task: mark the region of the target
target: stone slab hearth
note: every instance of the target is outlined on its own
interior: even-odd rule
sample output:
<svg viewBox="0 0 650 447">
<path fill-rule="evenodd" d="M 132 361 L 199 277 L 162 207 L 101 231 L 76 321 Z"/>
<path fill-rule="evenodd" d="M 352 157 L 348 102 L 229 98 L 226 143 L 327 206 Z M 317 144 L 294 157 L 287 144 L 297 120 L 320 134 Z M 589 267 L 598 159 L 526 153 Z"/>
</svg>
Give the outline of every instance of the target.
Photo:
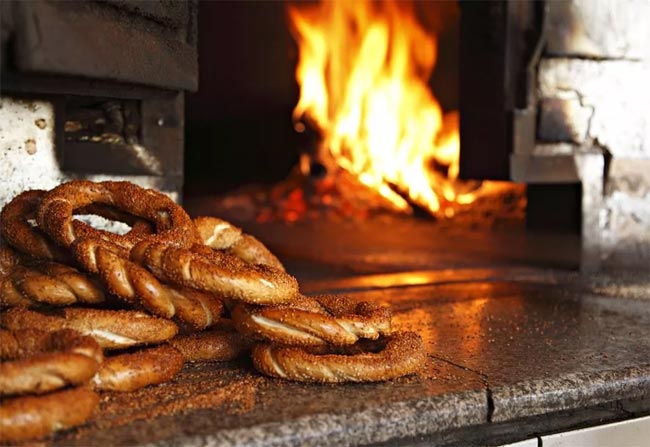
<svg viewBox="0 0 650 447">
<path fill-rule="evenodd" d="M 476 258 L 462 252 L 447 255 L 446 266 L 412 271 L 387 270 L 380 257 L 369 257 L 359 264 L 366 273 L 335 272 L 324 263 L 319 268 L 315 258 L 283 258 L 292 272 L 297 275 L 305 292 L 336 292 L 393 305 L 397 327 L 420 332 L 428 348 L 427 366 L 419 374 L 385 383 L 333 385 L 308 385 L 267 378 L 255 372 L 249 360 L 187 366 L 173 382 L 127 394 L 104 393 L 100 411 L 90 424 L 51 440 L 51 445 L 110 445 L 203 446 L 230 445 L 252 446 L 307 445 L 496 445 L 572 428 L 590 426 L 650 413 L 650 296 L 647 278 L 610 278 L 582 276 L 569 271 L 536 267 L 520 262 L 495 262 L 495 268 L 485 267 L 478 250 Z M 313 243 L 308 252 L 323 250 L 323 241 Z M 342 256 L 333 246 L 331 256 Z"/>
</svg>

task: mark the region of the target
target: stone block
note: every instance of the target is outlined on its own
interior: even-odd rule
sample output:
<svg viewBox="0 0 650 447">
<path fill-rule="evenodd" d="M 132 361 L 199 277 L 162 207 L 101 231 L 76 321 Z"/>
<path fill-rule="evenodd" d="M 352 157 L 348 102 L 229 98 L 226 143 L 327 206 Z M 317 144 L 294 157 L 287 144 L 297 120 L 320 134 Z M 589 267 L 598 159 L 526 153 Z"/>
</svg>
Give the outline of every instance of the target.
<svg viewBox="0 0 650 447">
<path fill-rule="evenodd" d="M 608 268 L 625 268 L 646 271 L 650 272 L 650 158 L 648 159 L 612 159 L 610 164 L 601 214 L 602 242 L 602 249 L 601 253 L 603 265 Z"/>
<path fill-rule="evenodd" d="M 81 177 L 94 181 L 111 180 L 128 180 L 145 187 L 162 190 L 175 200 L 179 199 L 179 191 L 168 189 L 165 177 L 153 176 L 118 176 L 98 174 L 86 175 L 71 174 L 61 168 L 55 146 L 55 114 L 53 105 L 50 101 L 34 100 L 20 100 L 8 97 L 0 97 L 0 208 L 18 194 L 29 189 L 50 189 L 65 181 Z"/>
<path fill-rule="evenodd" d="M 579 98 L 575 95 L 573 99 L 549 98 L 545 98 L 540 101 L 538 136 L 539 140 L 547 142 L 561 142 L 584 143 L 586 139 L 589 128 L 589 123 L 594 111 L 592 107 L 585 107 L 581 105 Z"/>
<path fill-rule="evenodd" d="M 646 159 L 612 159 L 609 164 L 605 192 L 606 196 L 611 196 L 617 192 L 623 193 L 632 198 L 646 199 L 649 208 L 650 206 L 650 158 Z"/>
<path fill-rule="evenodd" d="M 646 0 L 566 0 L 549 2 L 548 33 L 546 53 L 558 56 L 572 56 L 605 59 L 643 59 L 650 60 L 650 32 L 647 25 L 650 21 L 650 3 Z"/>
<path fill-rule="evenodd" d="M 602 61 L 564 58 L 547 58 L 540 61 L 538 80 L 538 97 L 543 99 L 554 98 L 566 100 L 574 107 L 576 97 L 581 109 L 592 109 L 593 113 L 588 123 L 588 127 L 584 145 L 592 147 L 600 147 L 608 151 L 614 157 L 639 158 L 650 157 L 650 89 L 647 84 L 650 80 L 650 62 L 643 62 L 622 60 L 612 61 Z M 580 113 L 578 121 L 582 120 L 583 126 L 586 113 Z"/>
<path fill-rule="evenodd" d="M 647 198 L 642 199 L 633 197 L 621 192 L 616 192 L 605 198 L 601 212 L 602 236 L 601 263 L 607 269 L 629 269 L 650 272 L 650 203 Z"/>
</svg>

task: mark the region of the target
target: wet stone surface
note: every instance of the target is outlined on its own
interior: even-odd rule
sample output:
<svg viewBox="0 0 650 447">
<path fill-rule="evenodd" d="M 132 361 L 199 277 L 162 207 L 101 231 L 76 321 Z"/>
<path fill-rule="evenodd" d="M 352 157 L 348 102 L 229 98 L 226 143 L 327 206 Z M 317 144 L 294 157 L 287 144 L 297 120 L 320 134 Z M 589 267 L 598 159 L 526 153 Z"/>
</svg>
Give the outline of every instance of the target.
<svg viewBox="0 0 650 447">
<path fill-rule="evenodd" d="M 397 328 L 417 331 L 425 340 L 429 354 L 426 368 L 418 375 L 378 384 L 309 385 L 265 378 L 256 373 L 248 360 L 224 364 L 189 365 L 174 382 L 132 393 L 104 395 L 100 413 L 87 426 L 55 438 L 54 445 L 330 445 L 379 443 L 454 429 L 473 429 L 493 423 L 528 418 L 544 413 L 570 410 L 577 411 L 600 404 L 650 398 L 650 307 L 648 301 L 597 295 L 546 282 L 472 281 L 392 288 L 358 292 L 355 297 L 389 303 L 394 307 Z M 646 405 L 641 411 L 650 411 L 650 399 Z M 516 424 L 510 429 L 516 439 Z"/>
<path fill-rule="evenodd" d="M 650 396 L 650 307 L 647 300 L 618 299 L 577 292 L 557 284 L 496 283 L 450 284 L 409 289 L 407 295 L 401 290 L 386 290 L 369 293 L 376 299 L 389 301 L 398 311 L 398 321 L 424 336 L 433 355 L 469 369 L 484 377 L 491 391 L 494 405 L 493 422 L 598 404 L 631 397 Z"/>
</svg>

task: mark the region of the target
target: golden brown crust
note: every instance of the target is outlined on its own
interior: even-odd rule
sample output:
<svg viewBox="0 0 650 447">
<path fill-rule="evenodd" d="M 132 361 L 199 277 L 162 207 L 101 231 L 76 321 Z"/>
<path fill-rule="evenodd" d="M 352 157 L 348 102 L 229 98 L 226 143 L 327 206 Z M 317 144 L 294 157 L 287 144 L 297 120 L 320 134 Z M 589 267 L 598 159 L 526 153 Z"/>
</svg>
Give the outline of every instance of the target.
<svg viewBox="0 0 650 447">
<path fill-rule="evenodd" d="M 221 299 L 215 295 L 182 287 L 176 287 L 166 286 L 170 294 L 175 308 L 175 313 L 176 319 L 179 323 L 197 330 L 202 330 L 212 326 L 218 322 L 223 312 L 223 303 Z"/>
<path fill-rule="evenodd" d="M 98 390 L 105 391 L 133 391 L 149 385 L 158 384 L 171 380 L 182 368 L 184 361 L 183 355 L 173 347 L 165 344 L 151 348 L 141 350 L 131 353 L 121 354 L 106 358 L 92 381 L 93 387 Z"/>
<path fill-rule="evenodd" d="M 26 265 L 16 266 L 10 274 L 4 278 L 0 278 L 0 306 L 14 306 L 18 305 L 31 306 L 39 303 L 60 306 L 78 303 L 96 304 L 105 301 L 105 295 L 103 289 L 90 277 L 69 266 L 52 262 L 35 262 Z"/>
<path fill-rule="evenodd" d="M 168 342 L 183 354 L 186 361 L 226 361 L 235 359 L 250 349 L 251 343 L 242 335 L 232 330 L 222 329 L 215 329 L 207 331 L 193 334 L 178 336 Z"/>
<path fill-rule="evenodd" d="M 221 300 L 212 294 L 197 291 L 181 287 L 175 287 L 162 283 L 150 272 L 143 267 L 131 261 L 120 256 L 120 248 L 114 245 L 96 238 L 79 238 L 72 245 L 72 252 L 80 264 L 89 271 L 97 274 L 104 286 L 114 295 L 129 303 L 141 306 L 153 314 L 165 318 L 175 318 L 180 322 L 199 330 L 207 328 L 217 321 L 223 310 Z"/>
<path fill-rule="evenodd" d="M 10 274 L 13 269 L 20 263 L 20 259 L 16 252 L 11 248 L 0 238 L 0 279 Z"/>
<path fill-rule="evenodd" d="M 29 307 L 34 305 L 34 302 L 24 297 L 19 289 L 14 285 L 11 276 L 0 277 L 0 307 L 16 306 L 25 307 Z"/>
<path fill-rule="evenodd" d="M 0 395 L 10 395 L 31 393 L 40 394 L 58 389 L 68 385 L 78 385 L 87 381 L 96 373 L 103 358 L 102 350 L 94 339 L 68 329 L 52 332 L 46 332 L 34 329 L 19 330 L 12 332 L 0 329 L 1 358 L 0 369 Z"/>
<path fill-rule="evenodd" d="M 40 190 L 28 190 L 18 195 L 4 207 L 0 213 L 0 233 L 7 242 L 20 252 L 38 258 L 65 262 L 69 260 L 67 252 L 50 240 L 48 236 L 39 229 L 31 225 L 29 220 L 35 218 L 37 209 L 46 191 Z"/>
<path fill-rule="evenodd" d="M 35 221 L 38 208 L 46 192 L 42 190 L 29 190 L 20 194 L 5 206 L 0 214 L 0 232 L 7 242 L 21 252 L 36 258 L 66 262 L 70 262 L 70 256 L 64 249 L 60 247 L 36 226 L 32 225 L 31 221 Z M 93 204 L 78 210 L 80 213 L 95 214 L 106 218 L 125 222 L 132 227 L 126 237 L 140 240 L 142 236 L 149 235 L 152 231 L 150 224 L 143 220 L 103 205 Z M 72 227 L 85 229 L 91 227 L 76 220 L 71 223 Z M 103 236 L 111 233 L 101 232 Z"/>
<path fill-rule="evenodd" d="M 136 245 L 131 252 L 132 259 L 144 265 L 158 277 L 172 283 L 220 295 L 224 297 L 257 304 L 272 304 L 290 301 L 298 292 L 298 282 L 290 275 L 265 265 L 251 265 L 234 256 L 212 250 L 203 245 L 196 245 L 192 250 L 144 241 Z"/>
<path fill-rule="evenodd" d="M 98 283 L 87 275 L 70 266 L 53 262 L 36 262 L 28 265 L 29 267 L 53 278 L 60 282 L 65 284 L 74 295 L 77 302 L 89 304 L 95 304 L 104 302 L 106 298 L 103 290 Z M 41 297 L 41 301 L 44 301 L 44 297 Z"/>
<path fill-rule="evenodd" d="M 178 331 L 176 324 L 171 321 L 151 316 L 142 312 L 134 311 L 123 311 L 92 309 L 73 307 L 68 307 L 49 312 L 29 310 L 21 308 L 11 308 L 4 312 L 2 319 L 2 325 L 10 330 L 16 330 L 30 328 L 36 328 L 48 331 L 53 331 L 63 329 L 72 329 L 94 338 L 104 349 L 120 349 L 140 345 L 161 343 L 174 337 Z"/>
<path fill-rule="evenodd" d="M 261 264 L 270 266 L 284 272 L 285 268 L 278 258 L 260 241 L 251 235 L 243 234 L 240 240 L 226 251 L 242 259 L 246 262 L 253 264 Z"/>
<path fill-rule="evenodd" d="M 125 249 L 129 249 L 143 238 L 141 234 L 132 234 L 120 235 L 96 229 L 82 222 L 72 219 L 75 210 L 95 204 L 104 204 L 152 222 L 155 226 L 157 232 L 146 237 L 152 241 L 173 243 L 183 246 L 189 246 L 198 241 L 198 235 L 192 221 L 183 209 L 162 193 L 150 189 L 146 189 L 129 182 L 94 182 L 82 180 L 75 180 L 60 185 L 45 194 L 38 208 L 37 219 L 40 227 L 61 246 L 68 247 L 79 237 L 92 237 L 106 240 Z"/>
<path fill-rule="evenodd" d="M 387 337 L 383 340 L 385 344 L 379 352 L 363 352 L 347 355 L 327 353 L 314 353 L 302 348 L 273 345 L 267 343 L 256 345 L 253 349 L 252 359 L 256 369 L 269 376 L 303 382 L 337 383 L 346 382 L 368 382 L 389 380 L 416 372 L 424 365 L 426 354 L 422 339 L 417 334 L 410 332 L 401 332 Z"/>
<path fill-rule="evenodd" d="M 8 399 L 0 404 L 0 442 L 12 442 L 34 440 L 45 436 L 52 432 L 66 429 L 80 425 L 87 421 L 97 409 L 99 404 L 99 396 L 89 389 L 80 387 L 36 397 L 31 396 Z"/>
<path fill-rule="evenodd" d="M 22 296 L 21 291 L 16 288 L 11 277 L 12 272 L 20 264 L 20 259 L 16 252 L 11 248 L 0 238 L 0 307 L 9 306 L 28 306 L 32 304 L 30 300 Z"/>
<path fill-rule="evenodd" d="M 242 230 L 226 221 L 215 217 L 198 217 L 193 220 L 202 241 L 204 245 L 217 250 L 224 250 L 229 248 L 235 244 L 242 237 Z"/>
<path fill-rule="evenodd" d="M 113 244 L 96 238 L 79 238 L 71 245 L 72 253 L 79 263 L 89 272 L 97 274 L 102 283 L 110 293 L 133 305 L 139 305 L 155 315 L 166 318 L 172 318 L 175 314 L 175 308 L 170 295 L 167 290 L 149 271 L 121 256 L 121 249 Z"/>
<path fill-rule="evenodd" d="M 224 250 L 228 253 L 236 256 L 250 264 L 258 264 L 267 265 L 281 271 L 285 271 L 284 267 L 275 255 L 261 242 L 252 236 L 243 233 L 241 229 L 233 225 L 226 221 L 213 217 L 198 217 L 193 220 L 204 244 L 209 247 L 218 250 Z"/>
<path fill-rule="evenodd" d="M 232 310 L 232 319 L 238 331 L 250 337 L 290 346 L 317 346 L 329 344 L 339 346 L 355 344 L 360 338 L 375 339 L 391 333 L 391 313 L 390 308 L 367 302 L 358 302 L 347 297 L 330 295 L 322 295 L 311 298 L 302 296 L 287 305 L 269 306 L 254 306 L 240 303 Z"/>
</svg>

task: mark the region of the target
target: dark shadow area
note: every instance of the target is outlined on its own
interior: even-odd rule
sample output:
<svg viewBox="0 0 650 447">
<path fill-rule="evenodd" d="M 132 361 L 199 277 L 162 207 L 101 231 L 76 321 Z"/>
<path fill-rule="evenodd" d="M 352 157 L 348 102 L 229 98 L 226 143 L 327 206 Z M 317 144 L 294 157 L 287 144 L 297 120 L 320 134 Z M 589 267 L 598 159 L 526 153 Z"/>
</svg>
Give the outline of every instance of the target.
<svg viewBox="0 0 650 447">
<path fill-rule="evenodd" d="M 281 2 L 252 1 L 242 2 L 199 2 L 199 91 L 186 96 L 186 195 L 222 192 L 249 182 L 273 182 L 284 178 L 297 159 L 297 143 L 291 120 L 291 111 L 297 100 L 298 90 L 293 74 L 296 58 L 296 48 L 290 36 L 285 17 L 285 4 Z"/>
</svg>

